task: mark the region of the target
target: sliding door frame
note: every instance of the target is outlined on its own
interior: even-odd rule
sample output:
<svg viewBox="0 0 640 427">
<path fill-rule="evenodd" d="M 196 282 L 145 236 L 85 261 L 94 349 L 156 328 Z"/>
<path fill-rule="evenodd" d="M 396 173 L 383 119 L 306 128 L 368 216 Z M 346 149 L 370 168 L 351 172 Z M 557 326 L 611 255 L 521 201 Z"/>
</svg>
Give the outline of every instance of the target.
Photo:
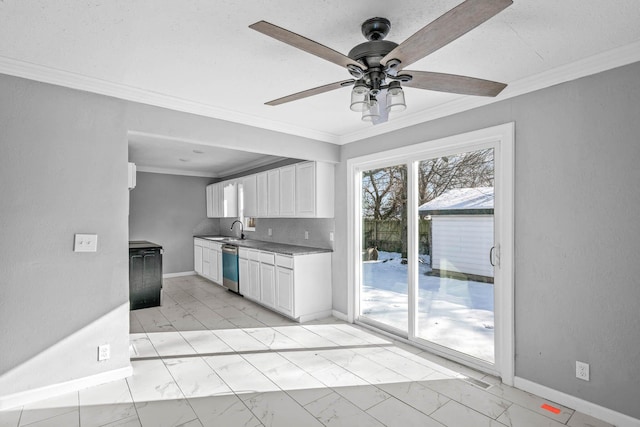
<svg viewBox="0 0 640 427">
<path fill-rule="evenodd" d="M 495 277 L 497 286 L 494 291 L 495 341 L 495 365 L 470 357 L 463 357 L 458 353 L 432 343 L 427 343 L 415 336 L 415 327 L 417 316 L 417 298 L 413 297 L 417 283 L 417 262 L 410 262 L 408 275 L 409 281 L 409 316 L 408 337 L 398 336 L 408 339 L 412 344 L 479 370 L 499 376 L 505 384 L 513 385 L 515 352 L 514 347 L 514 156 L 515 127 L 513 122 L 496 126 L 350 159 L 347 161 L 348 233 L 348 321 L 358 322 L 361 275 L 361 251 L 362 221 L 361 212 L 362 190 L 361 171 L 379 167 L 406 164 L 408 168 L 408 248 L 411 253 L 417 253 L 418 246 L 417 235 L 417 161 L 441 156 L 456 152 L 471 151 L 490 147 L 494 148 L 495 176 L 495 204 L 494 208 L 495 224 Z"/>
</svg>

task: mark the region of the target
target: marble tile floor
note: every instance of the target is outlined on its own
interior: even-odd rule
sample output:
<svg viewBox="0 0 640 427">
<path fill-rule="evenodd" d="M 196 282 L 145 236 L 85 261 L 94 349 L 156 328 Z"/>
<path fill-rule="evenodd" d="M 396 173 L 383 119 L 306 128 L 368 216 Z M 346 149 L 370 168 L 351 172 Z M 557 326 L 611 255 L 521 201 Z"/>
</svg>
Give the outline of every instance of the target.
<svg viewBox="0 0 640 427">
<path fill-rule="evenodd" d="M 499 380 L 359 327 L 331 318 L 299 325 L 197 276 L 166 279 L 162 307 L 131 311 L 131 357 L 134 373 L 132 377 L 5 411 L 0 411 L 0 427 L 142 426 L 146 427 L 259 426 L 326 426 L 553 427 L 602 427 L 610 425 L 568 408 L 502 384 Z M 557 414 L 541 409 L 544 402 L 559 409 Z"/>
</svg>

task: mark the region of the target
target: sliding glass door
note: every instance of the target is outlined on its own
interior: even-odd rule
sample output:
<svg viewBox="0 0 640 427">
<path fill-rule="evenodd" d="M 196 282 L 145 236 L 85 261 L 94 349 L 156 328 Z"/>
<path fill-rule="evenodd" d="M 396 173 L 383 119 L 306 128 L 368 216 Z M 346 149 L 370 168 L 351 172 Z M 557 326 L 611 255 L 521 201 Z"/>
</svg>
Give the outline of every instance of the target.
<svg viewBox="0 0 640 427">
<path fill-rule="evenodd" d="M 400 149 L 350 162 L 353 186 L 353 214 L 355 237 L 351 256 L 356 260 L 353 316 L 355 320 L 400 336 L 453 359 L 508 378 L 513 377 L 513 267 L 513 200 L 512 125 L 504 125 L 460 137 L 442 140 L 440 145 L 424 143 L 415 149 Z"/>
</svg>

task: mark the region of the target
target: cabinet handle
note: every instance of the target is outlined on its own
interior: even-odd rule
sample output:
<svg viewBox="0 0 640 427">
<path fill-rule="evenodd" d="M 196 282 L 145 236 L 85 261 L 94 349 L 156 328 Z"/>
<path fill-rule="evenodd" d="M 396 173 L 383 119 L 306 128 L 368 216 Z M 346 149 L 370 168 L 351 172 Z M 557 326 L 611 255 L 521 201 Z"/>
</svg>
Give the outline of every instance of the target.
<svg viewBox="0 0 640 427">
<path fill-rule="evenodd" d="M 493 261 L 493 254 L 495 247 L 496 246 L 492 246 L 490 250 L 489 257 L 490 264 L 495 267 L 495 265 Z"/>
</svg>

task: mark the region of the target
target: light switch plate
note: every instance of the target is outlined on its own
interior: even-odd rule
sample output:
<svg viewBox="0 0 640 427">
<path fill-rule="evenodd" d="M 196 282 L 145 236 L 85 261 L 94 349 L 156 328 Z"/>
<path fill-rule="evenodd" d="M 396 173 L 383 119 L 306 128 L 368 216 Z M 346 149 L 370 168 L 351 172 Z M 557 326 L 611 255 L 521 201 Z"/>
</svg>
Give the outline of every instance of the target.
<svg viewBox="0 0 640 427">
<path fill-rule="evenodd" d="M 97 234 L 75 234 L 74 243 L 74 252 L 97 252 Z"/>
</svg>

